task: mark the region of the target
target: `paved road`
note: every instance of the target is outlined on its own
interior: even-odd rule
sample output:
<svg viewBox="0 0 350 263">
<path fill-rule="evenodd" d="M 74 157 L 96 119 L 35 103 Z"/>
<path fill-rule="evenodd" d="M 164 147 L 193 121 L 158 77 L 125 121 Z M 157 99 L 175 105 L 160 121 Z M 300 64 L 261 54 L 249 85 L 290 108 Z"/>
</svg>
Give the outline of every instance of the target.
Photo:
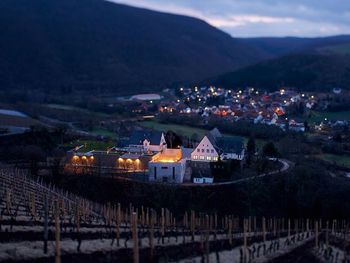
<svg viewBox="0 0 350 263">
<path fill-rule="evenodd" d="M 230 185 L 245 182 L 270 175 L 280 174 L 286 171 L 293 165 L 290 161 L 283 159 L 278 159 L 278 161 L 284 166 L 278 170 L 272 171 L 268 173 L 261 174 L 256 176 L 245 178 L 240 179 L 232 181 L 226 182 L 215 183 L 209 184 L 202 184 L 186 183 L 180 185 L 182 186 L 187 186 L 191 187 L 196 186 L 207 187 L 221 185 Z"/>
</svg>

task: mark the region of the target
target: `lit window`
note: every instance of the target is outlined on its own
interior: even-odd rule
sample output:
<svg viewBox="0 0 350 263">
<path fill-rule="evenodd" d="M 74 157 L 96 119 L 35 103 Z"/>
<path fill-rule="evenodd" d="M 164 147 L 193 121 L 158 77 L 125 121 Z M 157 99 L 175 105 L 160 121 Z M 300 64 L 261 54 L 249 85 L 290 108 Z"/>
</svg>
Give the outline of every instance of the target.
<svg viewBox="0 0 350 263">
<path fill-rule="evenodd" d="M 204 156 L 200 156 L 199 158 L 200 160 L 204 160 L 205 159 Z"/>
<path fill-rule="evenodd" d="M 198 157 L 199 156 L 195 155 L 194 154 L 193 159 L 198 159 Z"/>
<path fill-rule="evenodd" d="M 210 162 L 211 158 L 210 156 L 209 156 L 207 156 L 207 160 L 209 160 Z"/>
<path fill-rule="evenodd" d="M 218 161 L 218 157 L 213 157 L 214 162 L 215 161 Z"/>
</svg>

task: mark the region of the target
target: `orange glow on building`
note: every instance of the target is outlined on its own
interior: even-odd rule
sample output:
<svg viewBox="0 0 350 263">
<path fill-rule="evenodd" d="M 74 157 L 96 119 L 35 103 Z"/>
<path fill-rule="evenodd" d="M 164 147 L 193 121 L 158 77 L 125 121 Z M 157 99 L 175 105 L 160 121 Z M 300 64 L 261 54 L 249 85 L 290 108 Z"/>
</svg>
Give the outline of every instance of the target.
<svg viewBox="0 0 350 263">
<path fill-rule="evenodd" d="M 152 162 L 159 162 L 170 163 L 174 163 L 180 161 L 182 157 L 182 154 L 181 149 L 166 149 L 161 152 L 157 154 L 152 157 Z"/>
<path fill-rule="evenodd" d="M 282 108 L 278 108 L 280 107 L 276 108 L 274 112 L 279 116 L 281 116 L 285 114 L 285 113 Z"/>
</svg>

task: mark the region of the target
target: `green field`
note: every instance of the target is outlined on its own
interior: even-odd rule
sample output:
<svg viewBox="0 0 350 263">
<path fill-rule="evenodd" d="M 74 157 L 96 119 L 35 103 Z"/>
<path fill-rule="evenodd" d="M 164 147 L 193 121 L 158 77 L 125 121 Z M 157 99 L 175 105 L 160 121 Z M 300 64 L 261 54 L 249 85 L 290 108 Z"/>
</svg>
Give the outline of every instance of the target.
<svg viewBox="0 0 350 263">
<path fill-rule="evenodd" d="M 111 142 L 98 141 L 90 140 L 76 140 L 76 141 L 62 145 L 65 147 L 72 149 L 79 146 L 84 145 L 86 146 L 82 149 L 82 151 L 87 152 L 92 150 L 96 150 L 105 151 L 109 148 L 115 146 L 115 143 Z"/>
<path fill-rule="evenodd" d="M 109 131 L 105 129 L 96 129 L 98 128 L 91 130 L 91 133 L 102 136 L 107 137 L 109 137 L 113 139 L 114 140 L 116 140 L 118 138 L 116 133 L 114 132 Z"/>
<path fill-rule="evenodd" d="M 106 117 L 110 115 L 104 113 L 91 111 L 87 109 L 77 107 L 69 105 L 57 104 L 46 104 L 45 106 L 49 108 L 61 110 L 70 111 L 75 111 L 80 112 L 86 114 L 92 114 L 97 115 L 102 117 Z"/>
<path fill-rule="evenodd" d="M 328 162 L 335 163 L 338 165 L 348 167 L 346 168 L 350 168 L 350 156 L 343 155 L 327 154 L 323 154 L 321 155 L 317 155 L 316 157 Z"/>
<path fill-rule="evenodd" d="M 321 48 L 327 51 L 329 51 L 339 54 L 350 54 L 350 44 L 348 43 L 344 44 L 337 45 Z"/>
<path fill-rule="evenodd" d="M 195 127 L 185 126 L 187 125 L 171 124 L 167 124 L 161 123 L 154 121 L 144 121 L 140 123 L 143 127 L 161 131 L 166 132 L 170 130 L 180 135 L 186 136 L 190 138 L 194 133 L 198 134 L 199 139 L 200 138 L 204 137 L 208 130 L 203 129 Z M 266 143 L 266 141 L 259 139 L 255 139 L 258 148 L 259 148 L 263 147 L 261 146 Z M 224 134 L 227 136 L 236 136 L 238 135 L 230 134 Z M 244 138 L 245 142 L 246 143 L 248 139 L 247 137 L 242 136 L 240 136 Z"/>
<path fill-rule="evenodd" d="M 312 122 L 320 122 L 325 120 L 326 117 L 328 121 L 329 120 L 333 121 L 338 120 L 345 120 L 350 121 L 350 109 L 349 111 L 333 112 L 320 112 L 312 111 L 312 117 L 307 121 Z"/>
<path fill-rule="evenodd" d="M 8 115 L 0 114 L 0 124 L 6 126 L 29 127 L 28 128 L 32 126 L 43 125 L 40 121 L 33 119 L 29 117 L 24 117 Z"/>
<path fill-rule="evenodd" d="M 144 127 L 152 129 L 161 131 L 166 132 L 170 130 L 180 135 L 182 135 L 186 136 L 190 138 L 195 132 L 199 137 L 203 137 L 208 131 L 204 129 L 193 127 L 183 125 L 173 124 L 167 124 L 159 123 L 155 121 L 144 121 L 140 124 Z"/>
</svg>

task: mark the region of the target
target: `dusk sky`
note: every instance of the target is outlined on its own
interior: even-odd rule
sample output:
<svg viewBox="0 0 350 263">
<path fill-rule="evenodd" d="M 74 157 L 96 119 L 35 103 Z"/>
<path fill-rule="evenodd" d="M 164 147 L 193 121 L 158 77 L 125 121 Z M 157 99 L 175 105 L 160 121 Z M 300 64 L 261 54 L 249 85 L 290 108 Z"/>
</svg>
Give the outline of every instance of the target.
<svg viewBox="0 0 350 263">
<path fill-rule="evenodd" d="M 236 37 L 267 36 L 306 36 L 310 37 L 335 35 L 344 34 L 350 34 L 350 0 L 243 0 L 109 0 L 114 2 L 166 12 L 186 15 L 196 17 L 204 20 Z"/>
</svg>

